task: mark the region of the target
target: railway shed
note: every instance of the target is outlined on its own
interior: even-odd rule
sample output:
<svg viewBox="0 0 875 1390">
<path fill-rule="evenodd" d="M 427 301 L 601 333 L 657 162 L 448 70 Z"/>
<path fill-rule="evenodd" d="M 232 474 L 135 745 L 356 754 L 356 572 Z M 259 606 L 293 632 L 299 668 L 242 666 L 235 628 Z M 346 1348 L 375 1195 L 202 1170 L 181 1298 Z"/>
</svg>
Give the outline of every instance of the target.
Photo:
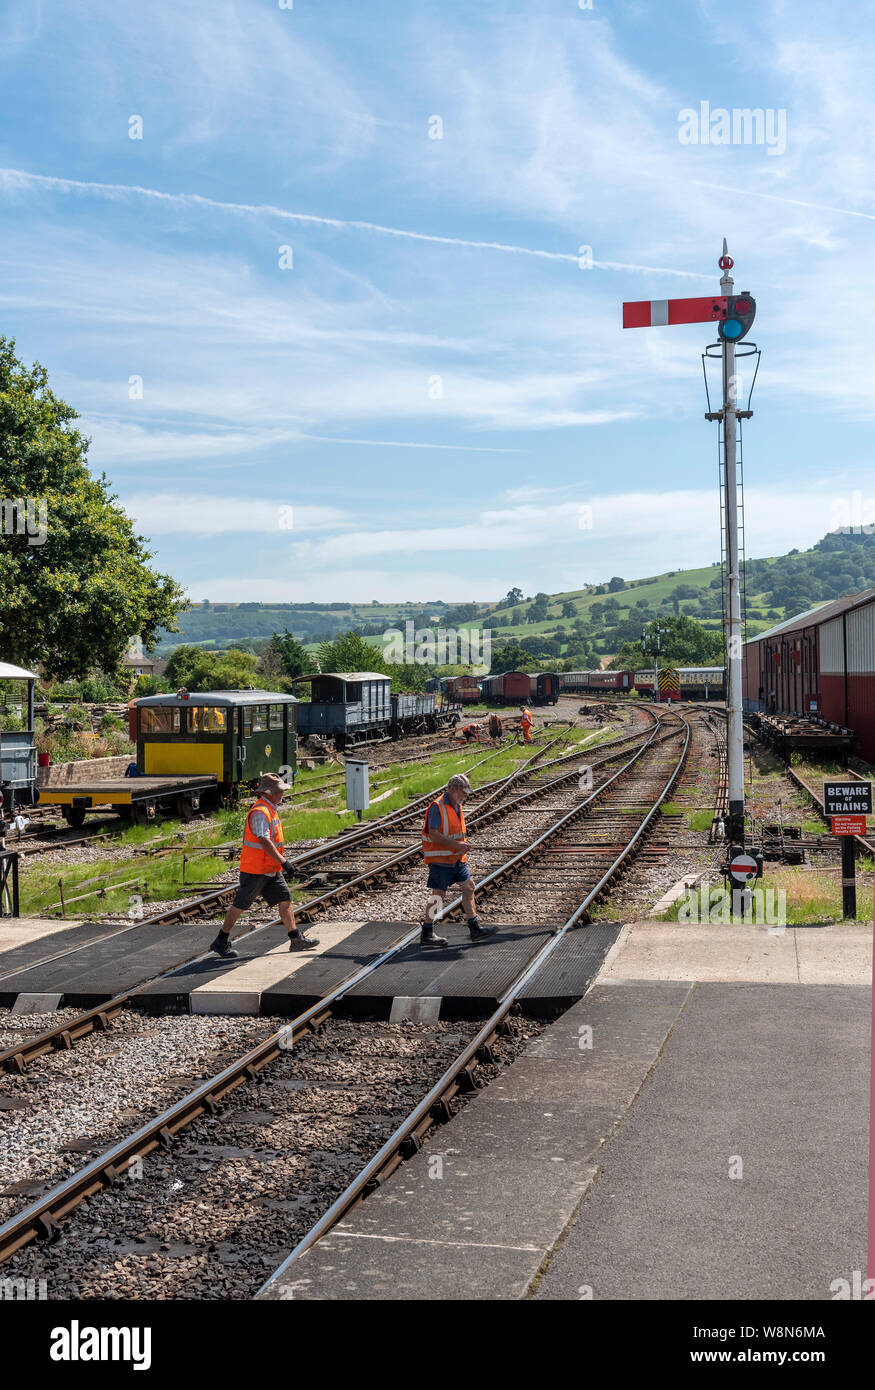
<svg viewBox="0 0 875 1390">
<path fill-rule="evenodd" d="M 743 644 L 743 700 L 745 712 L 769 715 L 795 715 L 855 731 L 860 757 L 875 763 L 875 587 L 854 595 L 848 595 L 790 618 Z"/>
</svg>

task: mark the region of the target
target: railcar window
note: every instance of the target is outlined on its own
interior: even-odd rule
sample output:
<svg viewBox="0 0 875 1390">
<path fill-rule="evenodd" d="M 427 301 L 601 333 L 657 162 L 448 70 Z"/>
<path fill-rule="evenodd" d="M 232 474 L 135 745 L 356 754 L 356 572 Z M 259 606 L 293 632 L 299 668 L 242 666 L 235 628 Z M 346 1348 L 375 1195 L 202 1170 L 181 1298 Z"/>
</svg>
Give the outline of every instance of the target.
<svg viewBox="0 0 875 1390">
<path fill-rule="evenodd" d="M 147 707 L 140 707 L 140 730 L 144 733 L 178 733 L 180 729 L 180 717 L 181 711 L 179 707 Z"/>
<path fill-rule="evenodd" d="M 218 707 L 207 707 L 191 706 L 189 711 L 190 717 L 190 727 L 193 732 L 212 733 L 224 733 L 226 728 L 226 715 L 225 710 Z"/>
<path fill-rule="evenodd" d="M 253 707 L 252 732 L 263 732 L 267 730 L 268 726 L 268 705 L 258 705 Z"/>
<path fill-rule="evenodd" d="M 279 704 L 273 704 L 269 706 L 269 726 L 271 730 L 281 730 L 283 726 L 283 705 Z"/>
<path fill-rule="evenodd" d="M 243 735 L 245 740 L 251 736 L 252 730 L 252 721 L 253 707 L 243 707 Z"/>
<path fill-rule="evenodd" d="M 358 682 L 347 682 L 346 687 L 346 702 L 351 703 L 359 703 L 362 699 L 362 683 Z"/>
</svg>

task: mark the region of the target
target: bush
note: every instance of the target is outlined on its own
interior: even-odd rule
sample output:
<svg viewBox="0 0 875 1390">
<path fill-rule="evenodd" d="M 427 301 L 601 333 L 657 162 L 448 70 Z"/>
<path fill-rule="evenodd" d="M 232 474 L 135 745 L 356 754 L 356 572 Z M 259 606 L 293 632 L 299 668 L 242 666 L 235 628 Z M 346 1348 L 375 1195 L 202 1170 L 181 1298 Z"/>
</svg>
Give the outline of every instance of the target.
<svg viewBox="0 0 875 1390">
<path fill-rule="evenodd" d="M 38 753 L 48 754 L 51 757 L 55 755 L 58 738 L 54 732 L 47 731 L 44 726 L 35 732 L 35 745 Z"/>
<path fill-rule="evenodd" d="M 77 730 L 91 731 L 91 718 L 89 713 L 83 706 L 74 703 L 69 706 L 65 713 L 65 717 L 73 726 Z"/>
<path fill-rule="evenodd" d="M 101 734 L 105 735 L 111 732 L 124 730 L 124 725 L 122 720 L 115 715 L 108 712 L 101 717 L 99 726 Z"/>
<path fill-rule="evenodd" d="M 123 697 L 121 692 L 113 685 L 104 678 L 89 678 L 81 681 L 81 700 L 91 703 L 99 703 L 117 700 Z"/>
<path fill-rule="evenodd" d="M 173 693 L 175 689 L 169 682 L 160 677 L 147 675 L 139 678 L 135 684 L 132 694 L 133 698 L 143 697 L 158 694 Z"/>
</svg>

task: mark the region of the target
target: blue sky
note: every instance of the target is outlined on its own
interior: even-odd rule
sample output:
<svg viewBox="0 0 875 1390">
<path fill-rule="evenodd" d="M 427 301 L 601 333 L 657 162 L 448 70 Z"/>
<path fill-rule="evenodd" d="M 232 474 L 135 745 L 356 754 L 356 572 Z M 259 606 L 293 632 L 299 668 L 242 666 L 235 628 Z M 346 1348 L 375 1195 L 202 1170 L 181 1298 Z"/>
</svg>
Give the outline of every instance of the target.
<svg viewBox="0 0 875 1390">
<path fill-rule="evenodd" d="M 709 563 L 719 555 L 715 426 L 705 423 L 700 351 L 714 335 L 707 325 L 621 331 L 621 301 L 715 293 L 723 235 L 736 259 L 736 287 L 755 294 L 763 358 L 745 443 L 748 554 L 763 555 L 813 543 L 854 496 L 875 496 L 871 462 L 873 258 L 873 13 L 861 0 L 837 6 L 776 0 L 596 0 L 585 10 L 574 0 L 298 0 L 287 10 L 274 0 L 158 0 L 126 6 L 115 0 L 5 0 L 0 40 L 0 330 L 48 368 L 55 388 L 81 412 L 93 469 L 104 470 L 167 569 L 197 598 L 251 600 L 490 599 L 518 583 L 526 593 Z M 786 146 L 680 143 L 680 112 L 709 106 L 786 112 Z M 578 248 L 590 246 L 594 265 L 581 268 Z"/>
</svg>

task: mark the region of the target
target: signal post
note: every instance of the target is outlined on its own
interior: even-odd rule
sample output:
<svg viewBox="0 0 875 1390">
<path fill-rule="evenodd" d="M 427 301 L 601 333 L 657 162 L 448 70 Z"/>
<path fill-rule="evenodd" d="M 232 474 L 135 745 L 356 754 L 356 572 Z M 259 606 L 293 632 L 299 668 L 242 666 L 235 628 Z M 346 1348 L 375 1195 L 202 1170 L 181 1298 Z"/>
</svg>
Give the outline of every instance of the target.
<svg viewBox="0 0 875 1390">
<path fill-rule="evenodd" d="M 718 296 L 656 301 L 627 302 L 623 304 L 623 328 L 667 326 L 703 322 L 717 322 L 722 349 L 722 408 L 705 417 L 723 422 L 724 476 L 725 480 L 723 525 L 726 542 L 727 600 L 726 633 L 728 796 L 730 861 L 737 850 L 745 847 L 743 751 L 741 593 L 737 480 L 737 422 L 739 415 L 748 416 L 751 412 L 738 410 L 735 346 L 748 332 L 756 315 L 756 302 L 747 292 L 736 296 L 730 272 L 734 263 L 724 238 L 723 253 L 717 261 L 722 272 Z"/>
</svg>

